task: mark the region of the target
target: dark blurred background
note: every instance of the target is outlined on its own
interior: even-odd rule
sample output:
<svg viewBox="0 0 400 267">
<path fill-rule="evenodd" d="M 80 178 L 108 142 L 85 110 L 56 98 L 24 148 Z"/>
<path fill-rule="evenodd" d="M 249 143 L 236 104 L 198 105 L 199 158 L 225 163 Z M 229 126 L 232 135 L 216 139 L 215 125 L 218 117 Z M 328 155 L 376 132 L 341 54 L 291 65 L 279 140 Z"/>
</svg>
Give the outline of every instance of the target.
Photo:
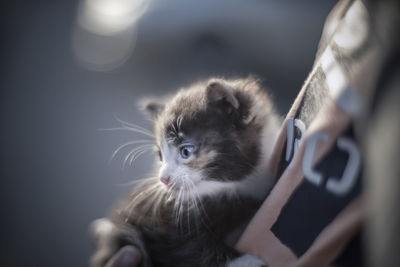
<svg viewBox="0 0 400 267">
<path fill-rule="evenodd" d="M 105 215 L 134 179 L 145 177 L 152 171 L 152 156 L 149 152 L 133 163 L 122 168 L 124 157 L 132 147 L 123 148 L 110 163 L 109 158 L 119 145 L 146 136 L 122 131 L 103 131 L 99 129 L 118 127 L 119 123 L 115 117 L 151 129 L 151 124 L 138 110 L 135 104 L 140 97 L 166 94 L 199 79 L 215 75 L 229 77 L 257 74 L 270 89 L 282 116 L 286 113 L 311 68 L 325 18 L 336 1 L 256 0 L 163 0 L 37 0 L 33 1 L 3 0 L 0 4 L 0 140 L 1 144 L 0 235 L 1 239 L 0 266 L 86 266 L 92 249 L 87 227 L 91 221 Z"/>
</svg>

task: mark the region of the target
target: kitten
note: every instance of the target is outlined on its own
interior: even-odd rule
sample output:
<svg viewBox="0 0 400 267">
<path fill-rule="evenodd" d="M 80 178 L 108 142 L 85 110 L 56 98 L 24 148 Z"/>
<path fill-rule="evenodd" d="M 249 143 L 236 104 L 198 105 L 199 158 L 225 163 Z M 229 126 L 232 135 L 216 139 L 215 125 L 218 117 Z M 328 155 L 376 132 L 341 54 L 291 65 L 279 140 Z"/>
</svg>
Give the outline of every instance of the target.
<svg viewBox="0 0 400 267">
<path fill-rule="evenodd" d="M 195 84 L 186 89 L 182 89 L 175 95 L 165 101 L 148 102 L 145 107 L 152 115 L 154 122 L 155 145 L 158 149 L 159 165 L 158 177 L 148 179 L 135 186 L 132 192 L 112 215 L 110 220 L 102 219 L 95 224 L 98 235 L 98 249 L 92 260 L 92 267 L 104 266 L 107 260 L 122 246 L 132 244 L 139 248 L 143 255 L 142 266 L 262 266 L 262 261 L 248 255 L 241 256 L 232 248 L 246 225 L 267 195 L 274 182 L 269 176 L 267 163 L 279 126 L 279 119 L 268 96 L 260 87 L 255 78 L 233 80 L 213 79 Z"/>
</svg>

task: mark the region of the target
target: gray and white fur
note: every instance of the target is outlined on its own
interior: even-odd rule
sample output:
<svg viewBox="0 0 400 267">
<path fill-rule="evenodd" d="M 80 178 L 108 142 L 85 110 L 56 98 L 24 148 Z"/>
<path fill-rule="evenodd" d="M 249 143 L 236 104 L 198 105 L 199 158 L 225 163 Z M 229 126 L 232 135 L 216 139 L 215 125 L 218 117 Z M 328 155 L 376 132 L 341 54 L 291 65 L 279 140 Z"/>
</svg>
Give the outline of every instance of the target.
<svg viewBox="0 0 400 267">
<path fill-rule="evenodd" d="M 109 219 L 103 219 L 94 224 L 98 248 L 91 261 L 92 267 L 103 267 L 106 263 L 122 246 L 131 244 L 137 246 L 143 254 L 142 266 L 166 267 L 171 266 L 262 266 L 262 261 L 249 255 L 240 255 L 233 247 L 240 234 L 269 192 L 274 182 L 269 175 L 268 162 L 280 122 L 269 97 L 254 77 L 242 79 L 227 80 L 214 78 L 194 84 L 188 88 L 181 89 L 173 96 L 162 101 L 148 101 L 145 105 L 145 109 L 150 112 L 154 122 L 155 145 L 159 154 L 159 164 L 158 175 L 143 181 L 136 185 L 128 196 L 113 212 Z"/>
</svg>

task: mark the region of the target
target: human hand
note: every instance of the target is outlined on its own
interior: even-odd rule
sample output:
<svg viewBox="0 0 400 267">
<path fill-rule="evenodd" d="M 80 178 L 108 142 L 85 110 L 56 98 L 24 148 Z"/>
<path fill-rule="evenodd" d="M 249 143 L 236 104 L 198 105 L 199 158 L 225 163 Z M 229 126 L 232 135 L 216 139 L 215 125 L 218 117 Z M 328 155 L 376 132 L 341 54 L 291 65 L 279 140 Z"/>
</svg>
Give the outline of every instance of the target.
<svg viewBox="0 0 400 267">
<path fill-rule="evenodd" d="M 97 248 L 91 259 L 91 267 L 139 267 L 141 263 L 143 256 L 140 250 L 135 245 L 131 244 L 120 247 L 119 246 L 122 237 L 132 236 L 124 232 L 108 219 L 106 218 L 102 218 L 91 223 L 90 228 L 90 233 Z"/>
<path fill-rule="evenodd" d="M 138 267 L 140 264 L 142 256 L 140 251 L 137 247 L 130 245 L 128 245 L 123 247 L 109 260 L 105 266 L 106 267 Z"/>
</svg>

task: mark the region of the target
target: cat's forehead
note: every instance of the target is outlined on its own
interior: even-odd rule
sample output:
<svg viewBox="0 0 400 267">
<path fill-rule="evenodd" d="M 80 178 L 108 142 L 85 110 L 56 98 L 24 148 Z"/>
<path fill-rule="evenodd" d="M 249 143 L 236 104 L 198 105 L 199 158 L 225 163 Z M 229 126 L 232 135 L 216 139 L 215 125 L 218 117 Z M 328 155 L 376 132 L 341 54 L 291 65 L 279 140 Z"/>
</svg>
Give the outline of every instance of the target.
<svg viewBox="0 0 400 267">
<path fill-rule="evenodd" d="M 167 105 L 162 115 L 156 120 L 157 137 L 160 141 L 164 139 L 177 144 L 184 142 L 188 140 L 195 141 L 201 141 L 201 139 L 216 137 L 221 130 L 221 118 L 218 118 L 211 110 L 207 109 L 207 104 L 205 100 L 204 91 L 202 88 L 195 88 L 193 89 L 179 92 Z"/>
<path fill-rule="evenodd" d="M 177 145 L 186 142 L 191 141 L 198 140 L 200 136 L 205 136 L 207 131 L 208 133 L 211 129 L 208 127 L 204 126 L 204 116 L 197 114 L 192 111 L 190 114 L 184 113 L 184 112 L 169 114 L 169 116 L 159 123 L 158 139 L 162 140 L 166 140 L 168 143 L 172 143 Z"/>
</svg>

